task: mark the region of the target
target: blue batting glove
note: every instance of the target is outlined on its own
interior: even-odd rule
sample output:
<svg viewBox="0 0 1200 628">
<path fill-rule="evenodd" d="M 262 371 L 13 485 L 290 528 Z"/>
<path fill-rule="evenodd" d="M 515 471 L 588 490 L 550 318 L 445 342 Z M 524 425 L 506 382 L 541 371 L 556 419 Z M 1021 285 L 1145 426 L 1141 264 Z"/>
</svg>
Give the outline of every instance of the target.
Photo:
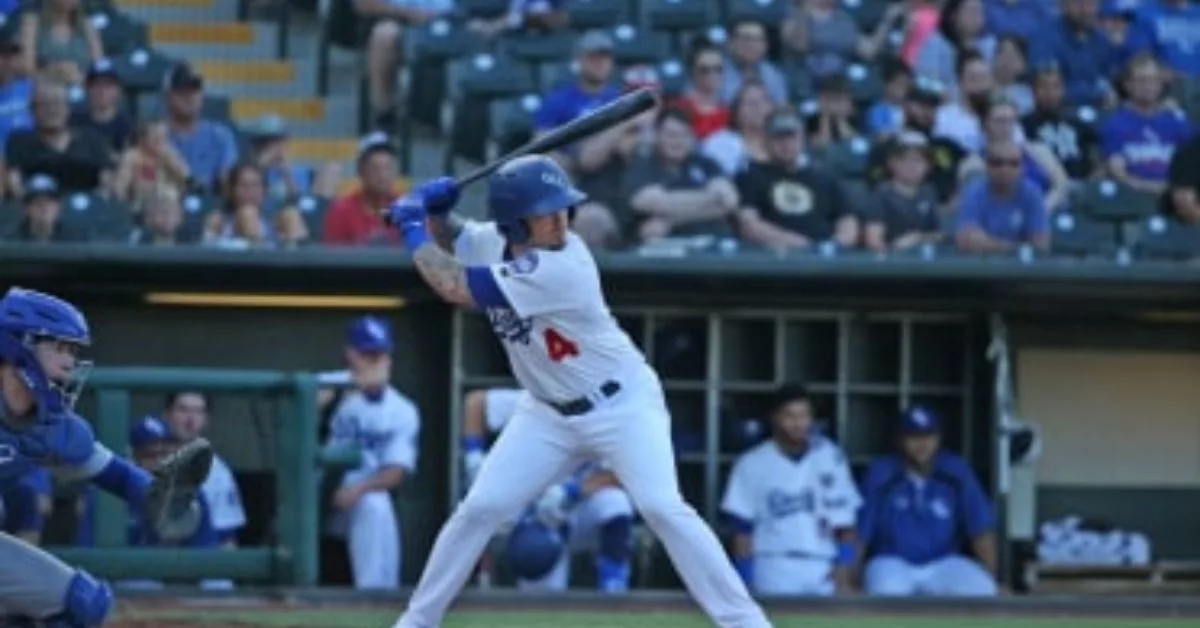
<svg viewBox="0 0 1200 628">
<path fill-rule="evenodd" d="M 411 193 L 393 202 L 388 209 L 388 215 L 391 221 L 400 230 L 407 248 L 411 251 L 415 251 L 430 239 L 426 229 L 426 221 L 428 214 L 425 199 L 417 193 Z"/>
<path fill-rule="evenodd" d="M 452 177 L 443 176 L 424 183 L 418 186 L 412 193 L 424 199 L 428 214 L 435 217 L 444 215 L 451 211 L 459 200 L 460 188 Z"/>
</svg>

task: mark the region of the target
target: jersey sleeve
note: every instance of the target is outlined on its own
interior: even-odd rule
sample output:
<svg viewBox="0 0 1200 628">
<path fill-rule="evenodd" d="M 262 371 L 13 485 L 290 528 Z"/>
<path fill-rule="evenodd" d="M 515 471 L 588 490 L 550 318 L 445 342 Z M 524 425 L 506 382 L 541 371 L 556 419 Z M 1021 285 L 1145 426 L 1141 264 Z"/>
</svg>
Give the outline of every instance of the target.
<svg viewBox="0 0 1200 628">
<path fill-rule="evenodd" d="M 952 466 L 953 472 L 962 486 L 963 494 L 963 515 L 967 534 L 973 539 L 992 530 L 994 526 L 994 519 L 990 501 L 979 482 L 974 473 L 964 461 L 957 461 Z"/>
<path fill-rule="evenodd" d="M 114 454 L 105 446 L 98 442 L 94 442 L 90 454 L 78 464 L 64 465 L 58 468 L 60 478 L 67 481 L 75 481 L 89 479 L 98 475 L 114 459 Z"/>
<path fill-rule="evenodd" d="M 379 454 L 380 463 L 385 466 L 399 466 L 409 473 L 415 471 L 418 455 L 418 441 L 420 426 L 420 417 L 416 408 L 411 402 L 403 401 L 389 413 L 390 428 L 387 437 L 383 440 Z"/>
<path fill-rule="evenodd" d="M 521 389 L 505 388 L 495 388 L 485 391 L 485 422 L 489 433 L 496 433 L 502 430 L 515 413 L 518 403 L 523 392 Z"/>
<path fill-rule="evenodd" d="M 826 473 L 830 483 L 822 498 L 822 505 L 831 526 L 835 528 L 846 528 L 855 526 L 858 512 L 862 505 L 862 499 L 855 485 L 850 468 L 840 448 L 831 444 Z"/>
<path fill-rule="evenodd" d="M 752 469 L 749 463 L 749 458 L 744 456 L 733 466 L 721 503 L 721 509 L 723 513 L 741 522 L 753 524 L 756 518 L 754 503 Z"/>
<path fill-rule="evenodd" d="M 209 516 L 213 529 L 219 533 L 240 529 L 246 524 L 246 517 L 239 490 L 235 477 L 226 463 L 219 457 L 214 457 L 213 464 L 209 475 L 201 489 L 206 499 Z"/>
<path fill-rule="evenodd" d="M 569 236 L 568 243 L 563 250 L 530 250 L 510 261 L 491 264 L 485 267 L 468 267 L 467 280 L 477 304 L 493 307 L 506 306 L 523 318 L 548 314 L 573 308 L 587 300 L 589 294 L 599 291 L 598 273 L 585 245 Z M 494 302 L 501 296 L 503 303 Z"/>
</svg>

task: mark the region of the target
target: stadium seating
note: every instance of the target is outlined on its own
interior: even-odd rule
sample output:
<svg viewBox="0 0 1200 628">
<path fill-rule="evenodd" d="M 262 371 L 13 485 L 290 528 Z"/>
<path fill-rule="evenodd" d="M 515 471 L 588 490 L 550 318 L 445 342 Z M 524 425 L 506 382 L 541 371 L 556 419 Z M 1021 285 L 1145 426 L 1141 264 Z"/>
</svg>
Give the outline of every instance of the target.
<svg viewBox="0 0 1200 628">
<path fill-rule="evenodd" d="M 1116 252 L 1117 246 L 1113 225 L 1068 212 L 1058 212 L 1051 218 L 1051 249 L 1053 253 L 1078 257 L 1109 256 Z"/>
<path fill-rule="evenodd" d="M 1139 255 L 1146 258 L 1173 260 L 1191 260 L 1200 258 L 1200 229 L 1178 223 L 1160 216 L 1151 216 L 1143 221 L 1138 236 L 1136 248 Z"/>
<path fill-rule="evenodd" d="M 1154 196 L 1139 192 L 1113 179 L 1102 179 L 1087 182 L 1080 194 L 1077 205 L 1080 212 L 1100 220 L 1115 221 L 1138 220 L 1149 216 L 1157 211 L 1158 201 Z"/>
<path fill-rule="evenodd" d="M 624 0 L 570 0 L 566 6 L 570 27 L 577 31 L 605 28 L 614 24 L 627 23 L 632 19 L 629 3 Z"/>
</svg>

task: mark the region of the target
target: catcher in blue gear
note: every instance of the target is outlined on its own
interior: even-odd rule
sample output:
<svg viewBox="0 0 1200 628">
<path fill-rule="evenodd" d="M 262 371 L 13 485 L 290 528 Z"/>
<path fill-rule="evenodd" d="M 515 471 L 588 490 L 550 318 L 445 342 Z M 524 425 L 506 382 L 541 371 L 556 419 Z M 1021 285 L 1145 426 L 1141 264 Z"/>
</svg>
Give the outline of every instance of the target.
<svg viewBox="0 0 1200 628">
<path fill-rule="evenodd" d="M 157 471 L 149 474 L 97 443 L 89 424 L 72 410 L 91 365 L 78 357 L 91 342 L 90 329 L 82 313 L 72 304 L 47 294 L 13 287 L 0 300 L 0 492 L 37 467 L 52 467 L 58 475 L 89 480 L 141 510 L 163 538 L 180 539 L 193 535 L 204 522 L 198 489 L 209 470 L 213 451 L 204 440 L 183 448 L 165 458 Z M 15 537 L 0 532 L 0 623 L 11 626 L 40 625 L 49 628 L 89 628 L 102 626 L 113 605 L 113 593 L 106 583 Z"/>
</svg>

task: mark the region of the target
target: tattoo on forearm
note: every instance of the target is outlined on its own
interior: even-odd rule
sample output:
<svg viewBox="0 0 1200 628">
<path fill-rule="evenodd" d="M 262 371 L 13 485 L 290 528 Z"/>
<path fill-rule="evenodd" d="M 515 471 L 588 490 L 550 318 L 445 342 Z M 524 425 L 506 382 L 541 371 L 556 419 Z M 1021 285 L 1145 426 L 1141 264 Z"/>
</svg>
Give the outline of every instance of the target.
<svg viewBox="0 0 1200 628">
<path fill-rule="evenodd" d="M 468 304 L 471 298 L 466 279 L 465 268 L 460 262 L 438 246 L 428 243 L 418 248 L 413 255 L 414 262 L 420 274 L 433 290 L 448 301 L 458 304 Z"/>
</svg>

